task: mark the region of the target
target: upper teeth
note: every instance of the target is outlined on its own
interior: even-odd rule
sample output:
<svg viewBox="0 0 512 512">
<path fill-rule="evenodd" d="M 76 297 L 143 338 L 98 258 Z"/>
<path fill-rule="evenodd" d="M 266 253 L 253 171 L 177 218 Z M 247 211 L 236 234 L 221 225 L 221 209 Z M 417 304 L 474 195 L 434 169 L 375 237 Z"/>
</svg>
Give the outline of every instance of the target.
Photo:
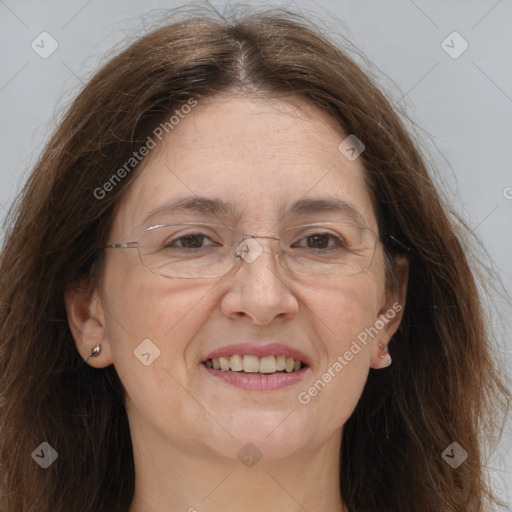
<svg viewBox="0 0 512 512">
<path fill-rule="evenodd" d="M 276 356 L 272 355 L 266 356 L 260 358 L 254 355 L 245 355 L 243 356 L 235 354 L 230 357 L 222 357 L 206 360 L 205 365 L 209 368 L 213 368 L 217 370 L 221 370 L 242 371 L 250 373 L 263 373 L 267 374 L 279 371 L 285 371 L 289 373 L 300 369 L 302 365 L 301 361 L 282 355 Z"/>
</svg>

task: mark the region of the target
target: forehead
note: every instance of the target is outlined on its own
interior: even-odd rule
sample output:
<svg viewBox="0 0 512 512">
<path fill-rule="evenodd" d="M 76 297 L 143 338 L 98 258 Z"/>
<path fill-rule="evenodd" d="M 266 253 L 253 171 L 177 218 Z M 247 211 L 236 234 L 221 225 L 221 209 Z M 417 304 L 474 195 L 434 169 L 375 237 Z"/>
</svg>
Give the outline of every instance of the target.
<svg viewBox="0 0 512 512">
<path fill-rule="evenodd" d="M 298 98 L 280 99 L 219 96 L 199 104 L 179 120 L 141 165 L 140 174 L 127 191 L 119 207 L 114 224 L 114 230 L 133 234 L 151 219 L 157 220 L 158 215 L 172 215 L 171 204 L 195 204 L 197 210 L 182 208 L 178 215 L 208 215 L 208 209 L 216 208 L 215 215 L 221 215 L 223 221 L 264 229 L 274 225 L 283 216 L 303 218 L 314 213 L 315 204 L 319 213 L 340 211 L 353 214 L 370 227 L 376 227 L 372 203 L 364 182 L 364 169 L 359 159 L 350 162 L 337 148 L 347 135 L 343 133 L 332 118 L 305 100 Z"/>
</svg>

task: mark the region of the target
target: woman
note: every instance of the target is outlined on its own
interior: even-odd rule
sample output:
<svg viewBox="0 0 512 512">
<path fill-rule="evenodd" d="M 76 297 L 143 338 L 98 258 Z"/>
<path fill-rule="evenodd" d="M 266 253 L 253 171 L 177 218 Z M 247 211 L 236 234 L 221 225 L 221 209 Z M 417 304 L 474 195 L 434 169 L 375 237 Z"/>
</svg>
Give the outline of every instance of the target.
<svg viewBox="0 0 512 512">
<path fill-rule="evenodd" d="M 344 53 L 298 17 L 286 12 L 253 14 L 228 22 L 197 16 L 166 26 L 140 39 L 102 68 L 73 103 L 35 168 L 13 213 L 1 260 L 1 511 L 225 511 L 229 510 L 388 511 L 483 511 L 493 497 L 483 477 L 482 447 L 477 436 L 483 424 L 491 428 L 509 397 L 490 355 L 490 342 L 475 279 L 466 257 L 462 233 L 434 187 L 423 161 L 401 121 L 365 73 Z"/>
</svg>

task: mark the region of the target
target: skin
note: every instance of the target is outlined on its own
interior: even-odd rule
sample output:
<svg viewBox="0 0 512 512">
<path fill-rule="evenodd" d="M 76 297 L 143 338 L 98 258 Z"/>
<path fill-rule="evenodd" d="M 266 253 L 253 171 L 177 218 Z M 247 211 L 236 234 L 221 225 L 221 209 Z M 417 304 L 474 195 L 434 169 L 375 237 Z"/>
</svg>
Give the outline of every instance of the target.
<svg viewBox="0 0 512 512">
<path fill-rule="evenodd" d="M 399 312 L 306 406 L 298 402 L 298 393 L 308 389 L 351 345 L 354 339 L 396 303 L 404 304 L 406 272 L 402 272 L 399 293 L 386 291 L 382 245 L 378 243 L 372 264 L 367 271 L 354 276 L 331 278 L 294 275 L 279 267 L 272 253 L 275 241 L 257 239 L 264 251 L 253 263 L 244 262 L 224 278 L 184 280 L 163 278 L 143 268 L 136 249 L 107 250 L 103 278 L 92 294 L 68 289 L 67 298 L 69 323 L 81 355 L 86 359 L 93 346 L 101 342 L 101 354 L 87 363 L 98 368 L 114 364 L 124 386 L 136 468 L 136 489 L 130 512 L 208 511 L 250 511 L 345 510 L 339 490 L 339 452 L 343 426 L 353 411 L 361 395 L 370 368 L 387 367 L 387 343 L 400 324 Z M 249 233 L 278 233 L 279 222 L 290 225 L 333 220 L 333 213 L 320 213 L 292 219 L 281 219 L 280 208 L 304 197 L 338 198 L 353 204 L 369 227 L 377 233 L 377 222 L 369 193 L 364 184 L 361 160 L 349 161 L 337 148 L 346 136 L 327 115 L 301 98 L 261 98 L 239 95 L 223 95 L 201 103 L 185 116 L 144 162 L 141 172 L 123 197 L 113 222 L 109 243 L 130 242 L 139 236 L 143 220 L 153 209 L 173 199 L 196 194 L 231 201 L 241 210 L 240 218 L 179 217 L 184 220 L 220 221 Z M 272 340 L 300 349 L 310 358 L 312 368 L 302 383 L 271 392 L 245 391 L 219 381 L 206 373 L 200 363 L 212 350 L 249 338 Z M 160 356 L 148 367 L 134 357 L 134 351 L 143 339 L 149 339 L 161 350 Z M 237 458 L 237 452 L 249 442 L 256 446 L 263 457 L 250 469 Z M 154 225 L 170 219 L 164 215 L 151 220 Z"/>
</svg>

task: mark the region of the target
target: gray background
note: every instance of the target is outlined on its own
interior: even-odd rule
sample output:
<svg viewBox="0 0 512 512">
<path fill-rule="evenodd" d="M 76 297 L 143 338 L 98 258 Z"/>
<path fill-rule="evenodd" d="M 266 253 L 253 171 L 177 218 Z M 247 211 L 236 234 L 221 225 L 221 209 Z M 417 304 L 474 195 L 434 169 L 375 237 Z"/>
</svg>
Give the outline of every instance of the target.
<svg viewBox="0 0 512 512">
<path fill-rule="evenodd" d="M 373 64 L 379 83 L 394 103 L 404 109 L 419 127 L 416 131 L 439 174 L 437 180 L 458 212 L 463 215 L 474 232 L 483 242 L 508 293 L 512 292 L 512 60 L 512 0 L 450 1 L 402 0 L 323 1 L 317 2 L 250 2 L 255 6 L 287 5 L 321 24 L 334 37 L 344 36 L 363 52 Z M 72 0 L 0 0 L 0 219 L 4 218 L 11 203 L 63 111 L 98 65 L 127 39 L 135 37 L 164 15 L 161 11 L 185 3 L 172 1 Z M 510 505 L 512 481 L 511 425 L 509 421 L 503 442 L 487 462 L 499 493 Z M 500 319 L 501 344 L 496 353 L 510 371 L 512 367 L 511 310 L 504 299 L 498 299 L 496 321 Z M 44 60 L 30 46 L 44 30 L 58 42 L 58 49 Z M 453 58 L 443 49 L 442 43 L 455 30 L 470 45 L 459 57 Z M 463 42 L 450 36 L 444 46 L 453 53 L 461 50 Z M 225 1 L 213 0 L 213 6 L 224 13 Z"/>
</svg>

